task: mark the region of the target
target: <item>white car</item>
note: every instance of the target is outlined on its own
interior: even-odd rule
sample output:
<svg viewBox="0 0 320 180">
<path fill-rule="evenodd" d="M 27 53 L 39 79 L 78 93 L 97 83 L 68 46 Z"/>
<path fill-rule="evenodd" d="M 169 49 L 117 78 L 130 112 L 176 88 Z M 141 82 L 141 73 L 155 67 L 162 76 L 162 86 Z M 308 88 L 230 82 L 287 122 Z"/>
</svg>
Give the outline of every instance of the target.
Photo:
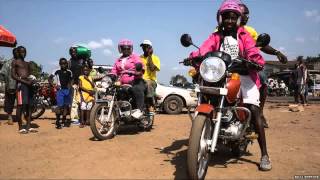
<svg viewBox="0 0 320 180">
<path fill-rule="evenodd" d="M 194 89 L 187 89 L 171 86 L 167 86 L 157 83 L 156 93 L 158 97 L 157 103 L 160 109 L 164 111 L 169 114 L 179 114 L 184 109 L 182 108 L 187 108 L 196 107 L 197 103 L 197 95 Z"/>
</svg>

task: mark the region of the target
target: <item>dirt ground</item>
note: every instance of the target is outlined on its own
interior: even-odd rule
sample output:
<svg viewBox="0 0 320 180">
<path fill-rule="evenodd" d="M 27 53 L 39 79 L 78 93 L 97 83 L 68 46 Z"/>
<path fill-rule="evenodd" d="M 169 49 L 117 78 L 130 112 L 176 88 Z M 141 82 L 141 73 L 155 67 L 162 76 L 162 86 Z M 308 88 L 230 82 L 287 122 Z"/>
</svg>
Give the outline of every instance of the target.
<svg viewBox="0 0 320 180">
<path fill-rule="evenodd" d="M 186 153 L 191 122 L 187 114 L 179 115 L 157 115 L 154 128 L 151 132 L 139 132 L 134 128 L 128 128 L 111 140 L 101 141 L 95 141 L 89 127 L 81 129 L 76 126 L 59 130 L 54 129 L 54 115 L 48 111 L 41 119 L 35 121 L 33 125 L 39 125 L 39 133 L 23 135 L 17 133 L 17 123 L 13 126 L 5 125 L 3 120 L 0 129 L 0 179 L 27 178 L 47 179 L 49 178 L 68 179 L 72 178 L 83 179 L 187 179 L 186 164 Z M 272 171 L 266 172 L 259 171 L 257 165 L 260 159 L 260 152 L 257 141 L 250 147 L 248 155 L 236 159 L 227 151 L 215 153 L 208 169 L 206 179 L 293 179 L 294 175 L 320 175 L 320 124 L 319 113 L 320 105 L 313 105 L 306 107 L 304 112 L 288 112 L 287 106 L 277 106 L 273 104 L 268 104 L 265 113 L 269 121 L 270 128 L 266 130 L 268 149 L 273 165 Z"/>
</svg>

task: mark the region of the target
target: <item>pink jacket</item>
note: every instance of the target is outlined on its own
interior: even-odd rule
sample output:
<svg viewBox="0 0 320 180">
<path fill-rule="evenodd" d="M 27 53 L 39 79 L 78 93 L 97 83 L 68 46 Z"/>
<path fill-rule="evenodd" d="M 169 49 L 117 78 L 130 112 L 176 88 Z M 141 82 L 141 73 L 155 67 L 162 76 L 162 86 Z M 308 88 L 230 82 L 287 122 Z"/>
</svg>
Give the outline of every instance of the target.
<svg viewBox="0 0 320 180">
<path fill-rule="evenodd" d="M 253 61 L 263 66 L 266 63 L 260 53 L 259 49 L 255 47 L 255 42 L 250 35 L 243 27 L 239 27 L 237 33 L 239 49 L 239 56 L 246 59 Z M 201 45 L 200 50 L 192 52 L 189 57 L 195 57 L 200 55 L 202 56 L 206 54 L 208 52 L 213 52 L 218 51 L 220 47 L 221 36 L 218 32 L 214 32 L 216 33 L 211 34 L 207 40 Z M 259 77 L 257 72 L 258 71 L 252 70 L 249 75 L 256 84 L 259 89 L 261 85 Z"/>
<path fill-rule="evenodd" d="M 120 82 L 123 84 L 131 84 L 132 81 L 138 77 L 134 75 L 126 74 L 126 72 L 136 73 L 135 66 L 136 64 L 141 63 L 143 66 L 143 64 L 139 56 L 135 54 L 131 54 L 128 58 L 124 65 L 122 65 L 122 60 L 124 59 L 118 58 L 116 61 L 111 71 L 111 74 L 116 74 L 114 75 L 120 76 Z"/>
</svg>

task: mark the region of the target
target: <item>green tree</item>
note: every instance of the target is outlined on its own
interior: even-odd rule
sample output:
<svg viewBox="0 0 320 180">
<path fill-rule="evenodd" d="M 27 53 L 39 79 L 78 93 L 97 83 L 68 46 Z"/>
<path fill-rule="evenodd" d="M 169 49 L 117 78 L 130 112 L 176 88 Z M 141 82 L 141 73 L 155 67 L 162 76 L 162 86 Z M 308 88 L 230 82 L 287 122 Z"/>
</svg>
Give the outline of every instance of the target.
<svg viewBox="0 0 320 180">
<path fill-rule="evenodd" d="M 188 82 L 187 78 L 182 75 L 175 75 L 177 76 L 172 76 L 170 82 L 171 85 L 173 86 L 185 88 L 193 88 L 193 84 L 189 82 Z"/>
<path fill-rule="evenodd" d="M 37 79 L 41 77 L 42 71 L 42 66 L 37 64 L 36 62 L 32 61 L 30 61 L 30 64 L 31 74 L 35 76 Z"/>
</svg>

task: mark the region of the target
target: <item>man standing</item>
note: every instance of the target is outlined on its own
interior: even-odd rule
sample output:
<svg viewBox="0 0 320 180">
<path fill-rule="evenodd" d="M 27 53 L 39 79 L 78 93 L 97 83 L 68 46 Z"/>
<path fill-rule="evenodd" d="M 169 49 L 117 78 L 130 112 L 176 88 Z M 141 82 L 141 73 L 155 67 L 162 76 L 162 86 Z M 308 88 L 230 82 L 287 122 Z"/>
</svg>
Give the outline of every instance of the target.
<svg viewBox="0 0 320 180">
<path fill-rule="evenodd" d="M 12 65 L 12 69 L 11 73 L 13 80 L 14 78 L 17 82 L 17 108 L 16 112 L 19 128 L 19 133 L 24 134 L 28 133 L 29 132 L 37 132 L 36 130 L 30 127 L 31 121 L 31 110 L 33 102 L 32 103 L 33 98 L 32 85 L 33 83 L 29 76 L 31 75 L 30 64 L 30 63 L 25 61 L 24 59 L 26 55 L 26 48 L 22 46 L 18 46 L 17 49 L 18 55 L 18 59 L 13 60 Z M 22 125 L 22 115 L 25 115 L 26 121 L 27 121 L 25 129 Z"/>
<path fill-rule="evenodd" d="M 18 59 L 18 53 L 17 48 L 14 48 L 13 51 L 13 58 L 5 62 L 1 70 L 0 69 L 0 73 L 3 77 L 5 82 L 5 93 L 4 110 L 8 115 L 8 120 L 7 124 L 9 125 L 13 125 L 13 119 L 12 114 L 14 106 L 15 100 L 16 85 L 16 81 L 12 78 L 11 73 L 12 61 Z"/>
<path fill-rule="evenodd" d="M 303 105 L 306 105 L 305 96 L 305 91 L 307 83 L 307 70 L 306 66 L 303 62 L 303 60 L 301 56 L 299 56 L 297 60 L 298 62 L 296 71 L 297 73 L 297 82 L 296 80 L 297 86 L 297 94 L 298 98 L 296 99 L 300 98 Z"/>
<path fill-rule="evenodd" d="M 145 71 L 143 77 L 143 78 L 147 83 L 147 105 L 149 112 L 154 112 L 155 98 L 155 93 L 157 85 L 156 80 L 157 82 L 157 71 L 160 71 L 160 61 L 159 57 L 153 54 L 152 42 L 149 40 L 145 40 L 139 45 L 141 46 L 144 53 L 144 54 L 140 56 L 141 60 L 145 67 Z"/>
<path fill-rule="evenodd" d="M 79 102 L 77 98 L 78 88 L 79 81 L 79 77 L 81 74 L 82 67 L 83 61 L 82 59 L 78 58 L 77 54 L 77 50 L 76 47 L 72 47 L 69 49 L 69 53 L 71 57 L 69 61 L 69 69 L 71 70 L 73 79 L 72 84 L 72 105 L 70 114 L 70 118 L 73 119 L 73 120 L 75 124 L 79 124 L 79 121 L 75 119 L 79 119 L 78 104 Z"/>
</svg>

